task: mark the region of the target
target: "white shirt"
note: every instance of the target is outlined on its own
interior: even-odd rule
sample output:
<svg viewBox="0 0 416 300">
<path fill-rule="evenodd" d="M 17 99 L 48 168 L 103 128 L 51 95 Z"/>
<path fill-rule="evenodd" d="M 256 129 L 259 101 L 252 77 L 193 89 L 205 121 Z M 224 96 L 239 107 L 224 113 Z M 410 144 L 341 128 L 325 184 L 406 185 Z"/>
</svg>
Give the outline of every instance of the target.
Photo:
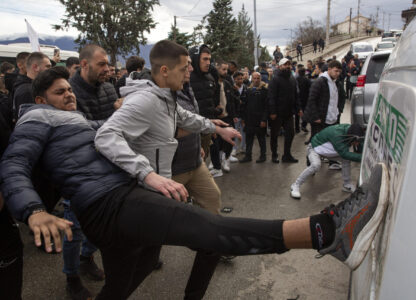
<svg viewBox="0 0 416 300">
<path fill-rule="evenodd" d="M 321 75 L 322 76 L 327 78 L 329 88 L 330 96 L 329 102 L 328 109 L 325 122 L 327 124 L 335 124 L 337 121 L 338 116 L 339 112 L 338 107 L 338 90 L 336 85 L 336 81 L 331 78 L 327 72 L 326 72 Z"/>
</svg>

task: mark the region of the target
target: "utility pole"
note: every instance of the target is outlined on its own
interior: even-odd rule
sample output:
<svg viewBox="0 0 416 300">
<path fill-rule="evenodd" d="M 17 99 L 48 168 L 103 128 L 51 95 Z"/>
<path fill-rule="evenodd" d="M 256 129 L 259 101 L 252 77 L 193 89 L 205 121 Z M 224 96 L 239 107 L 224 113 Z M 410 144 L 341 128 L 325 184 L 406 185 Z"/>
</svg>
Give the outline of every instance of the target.
<svg viewBox="0 0 416 300">
<path fill-rule="evenodd" d="M 388 30 L 389 32 L 391 28 L 390 27 L 391 13 L 389 13 L 388 26 Z"/>
<path fill-rule="evenodd" d="M 174 19 L 174 27 L 173 36 L 174 34 L 173 39 L 175 43 L 176 41 L 176 35 L 177 27 L 176 29 L 177 24 L 176 19 L 177 21 L 177 17 L 175 14 Z"/>
<path fill-rule="evenodd" d="M 358 38 L 360 31 L 359 33 L 360 29 L 359 31 L 360 21 L 360 0 L 358 0 L 358 4 L 357 15 L 357 36 Z"/>
<path fill-rule="evenodd" d="M 259 65 L 258 58 L 258 44 L 257 27 L 256 9 L 256 0 L 254 0 L 254 51 L 255 65 L 257 66 Z"/>
<path fill-rule="evenodd" d="M 330 34 L 330 8 L 331 0 L 328 0 L 327 11 L 326 29 L 326 43 L 327 47 L 329 46 L 330 42 L 329 36 Z"/>
<path fill-rule="evenodd" d="M 383 11 L 383 27 L 382 28 L 384 32 L 385 29 L 385 11 Z"/>
<path fill-rule="evenodd" d="M 349 34 L 351 37 L 351 29 L 352 15 L 352 8 L 350 8 L 350 12 L 349 23 Z"/>
</svg>

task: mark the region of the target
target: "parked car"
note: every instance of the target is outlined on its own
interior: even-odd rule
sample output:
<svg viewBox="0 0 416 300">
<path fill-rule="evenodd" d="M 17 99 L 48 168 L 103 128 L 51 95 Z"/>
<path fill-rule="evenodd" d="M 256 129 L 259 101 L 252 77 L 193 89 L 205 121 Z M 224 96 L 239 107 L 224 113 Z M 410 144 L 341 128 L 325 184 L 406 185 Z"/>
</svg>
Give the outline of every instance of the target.
<svg viewBox="0 0 416 300">
<path fill-rule="evenodd" d="M 394 37 L 394 33 L 392 32 L 385 32 L 382 34 L 382 38 L 389 37 Z"/>
<path fill-rule="evenodd" d="M 396 37 L 385 37 L 387 38 L 382 38 L 382 41 L 380 42 L 391 42 L 396 43 L 397 41 Z"/>
<path fill-rule="evenodd" d="M 350 49 L 351 50 L 353 55 L 358 54 L 358 58 L 361 60 L 365 60 L 368 55 L 373 52 L 374 52 L 373 46 L 370 43 L 366 42 L 356 42 L 351 44 Z"/>
<path fill-rule="evenodd" d="M 378 88 L 378 84 L 384 67 L 390 55 L 391 51 L 378 51 L 370 54 L 367 58 L 357 79 L 356 85 L 352 93 L 351 108 L 351 123 L 357 123 L 364 127 L 367 126 L 370 114 L 372 109 L 374 96 Z"/>
<path fill-rule="evenodd" d="M 371 170 L 376 163 L 382 162 L 387 166 L 389 178 L 388 205 L 386 213 L 369 250 L 362 264 L 351 274 L 349 300 L 399 300 L 416 299 L 416 265 L 414 255 L 416 251 L 415 219 L 416 205 L 415 197 L 416 193 L 416 48 L 416 18 L 407 27 L 398 43 L 391 53 L 383 71 L 368 124 L 360 173 L 360 183 L 365 182 L 371 174 Z"/>
<path fill-rule="evenodd" d="M 392 50 L 395 46 L 395 43 L 388 41 L 383 41 L 379 43 L 378 43 L 375 49 L 375 52 L 380 51 L 388 50 Z"/>
</svg>

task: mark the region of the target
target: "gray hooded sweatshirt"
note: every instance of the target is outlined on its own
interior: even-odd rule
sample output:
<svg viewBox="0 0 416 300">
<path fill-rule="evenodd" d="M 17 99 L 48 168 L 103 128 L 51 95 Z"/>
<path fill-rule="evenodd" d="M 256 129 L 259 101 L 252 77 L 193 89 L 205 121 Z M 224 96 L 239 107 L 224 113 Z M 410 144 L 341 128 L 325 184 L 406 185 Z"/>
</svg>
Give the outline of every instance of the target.
<svg viewBox="0 0 416 300">
<path fill-rule="evenodd" d="M 123 104 L 104 124 L 97 132 L 95 139 L 96 148 L 112 162 L 133 176 L 138 178 L 139 183 L 143 183 L 145 177 L 153 171 L 166 178 L 170 178 L 172 162 L 178 143 L 174 136 L 177 127 L 181 128 L 190 132 L 215 133 L 215 126 L 210 120 L 186 110 L 177 104 L 170 89 L 158 87 L 154 82 L 147 80 L 134 80 L 127 78 L 125 87 L 120 88 L 120 93 L 125 98 Z"/>
</svg>

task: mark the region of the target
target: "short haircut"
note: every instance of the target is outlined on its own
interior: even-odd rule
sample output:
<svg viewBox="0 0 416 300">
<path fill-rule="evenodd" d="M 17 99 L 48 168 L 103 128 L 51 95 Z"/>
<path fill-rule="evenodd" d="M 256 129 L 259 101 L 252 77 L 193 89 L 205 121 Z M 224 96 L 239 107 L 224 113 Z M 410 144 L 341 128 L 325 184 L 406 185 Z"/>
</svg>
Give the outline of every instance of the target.
<svg viewBox="0 0 416 300">
<path fill-rule="evenodd" d="M 306 72 L 306 71 L 304 67 L 300 67 L 299 69 L 298 67 L 298 72 L 299 76 L 305 76 Z"/>
<path fill-rule="evenodd" d="M 32 90 L 33 98 L 36 98 L 38 96 L 44 97 L 46 90 L 50 88 L 56 79 L 64 79 L 68 80 L 70 75 L 68 70 L 65 67 L 61 66 L 56 66 L 41 72 L 33 81 L 32 86 Z"/>
<path fill-rule="evenodd" d="M 324 62 L 319 62 L 316 64 L 319 69 L 322 70 L 322 69 L 325 64 Z"/>
<path fill-rule="evenodd" d="M 228 67 L 228 63 L 221 59 L 217 59 L 215 65 L 216 63 L 216 67 L 220 67 L 222 65 L 227 65 Z"/>
<path fill-rule="evenodd" d="M 302 64 L 297 64 L 298 70 L 300 68 L 304 68 L 304 65 Z"/>
<path fill-rule="evenodd" d="M 210 48 L 206 45 L 202 45 L 199 52 L 200 52 L 200 54 L 204 53 L 211 54 L 211 52 Z"/>
<path fill-rule="evenodd" d="M 159 73 L 162 66 L 165 65 L 169 68 L 172 69 L 180 63 L 180 56 L 189 56 L 188 51 L 182 46 L 172 41 L 167 40 L 163 40 L 156 43 L 153 47 L 151 51 L 149 56 L 151 65 L 151 73 L 155 75 Z"/>
<path fill-rule="evenodd" d="M 138 56 L 132 56 L 128 58 L 126 62 L 126 67 L 127 71 L 129 74 L 134 71 L 137 71 L 138 69 L 142 70 L 144 66 L 145 62 L 146 61 L 142 58 Z"/>
<path fill-rule="evenodd" d="M 7 73 L 7 71 L 14 69 L 14 67 L 11 63 L 7 62 L 3 62 L 0 66 L 0 73 L 3 74 Z"/>
<path fill-rule="evenodd" d="M 237 71 L 233 74 L 233 78 L 235 78 L 239 76 L 244 76 L 244 74 L 242 72 L 238 71 Z"/>
<path fill-rule="evenodd" d="M 25 61 L 30 54 L 29 52 L 21 52 L 17 54 L 16 59 L 16 63 L 25 63 Z"/>
<path fill-rule="evenodd" d="M 26 64 L 27 69 L 28 69 L 35 63 L 40 64 L 44 58 L 49 59 L 49 57 L 43 53 L 41 52 L 33 52 L 27 57 Z"/>
<path fill-rule="evenodd" d="M 77 57 L 69 57 L 66 61 L 66 67 L 69 68 L 74 65 L 76 64 L 79 65 L 80 63 L 79 58 Z"/>
<path fill-rule="evenodd" d="M 94 54 L 96 51 L 100 51 L 103 53 L 107 54 L 105 50 L 101 47 L 97 45 L 93 44 L 89 44 L 82 48 L 80 52 L 79 59 L 81 61 L 85 59 L 89 62 L 92 58 Z"/>
<path fill-rule="evenodd" d="M 343 69 L 342 68 L 342 64 L 337 60 L 332 60 L 328 65 L 328 69 L 331 68 Z"/>
<path fill-rule="evenodd" d="M 236 68 L 238 68 L 238 66 L 236 62 L 234 61 L 230 61 L 229 64 L 232 65 Z"/>
</svg>

